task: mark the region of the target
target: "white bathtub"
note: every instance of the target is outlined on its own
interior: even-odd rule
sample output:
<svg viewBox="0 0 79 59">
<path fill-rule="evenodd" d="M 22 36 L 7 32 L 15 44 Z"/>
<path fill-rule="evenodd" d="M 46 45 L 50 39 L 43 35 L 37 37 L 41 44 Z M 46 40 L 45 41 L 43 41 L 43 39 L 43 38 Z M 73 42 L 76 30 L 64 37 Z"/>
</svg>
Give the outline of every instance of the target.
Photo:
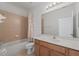
<svg viewBox="0 0 79 59">
<path fill-rule="evenodd" d="M 9 42 L 1 45 L 0 48 L 2 49 L 6 49 L 7 51 L 7 55 L 5 56 L 16 56 L 18 51 L 22 50 L 20 49 L 25 49 L 25 45 L 29 43 L 28 41 L 24 40 L 16 40 L 18 41 Z"/>
</svg>

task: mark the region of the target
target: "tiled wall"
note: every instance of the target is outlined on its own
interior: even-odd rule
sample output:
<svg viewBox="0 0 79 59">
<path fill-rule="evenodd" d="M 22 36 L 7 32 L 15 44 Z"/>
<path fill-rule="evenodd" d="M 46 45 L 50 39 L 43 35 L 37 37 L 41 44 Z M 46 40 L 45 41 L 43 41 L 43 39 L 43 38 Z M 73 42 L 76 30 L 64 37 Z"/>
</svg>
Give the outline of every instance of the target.
<svg viewBox="0 0 79 59">
<path fill-rule="evenodd" d="M 27 38 L 28 28 L 28 17 L 26 16 L 27 17 L 17 15 L 12 13 L 7 12 L 2 10 L 0 10 L 0 14 L 1 14 L 6 17 L 6 18 L 3 23 L 0 23 L 0 42 L 7 42 L 16 40 L 21 39 Z"/>
</svg>

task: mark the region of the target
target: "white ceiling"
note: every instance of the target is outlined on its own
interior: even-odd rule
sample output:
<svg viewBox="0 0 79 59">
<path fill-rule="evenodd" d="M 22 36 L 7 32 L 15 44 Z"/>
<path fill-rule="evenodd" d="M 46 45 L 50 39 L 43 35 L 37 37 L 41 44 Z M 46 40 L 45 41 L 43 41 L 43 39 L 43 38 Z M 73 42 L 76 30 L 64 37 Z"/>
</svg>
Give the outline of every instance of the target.
<svg viewBox="0 0 79 59">
<path fill-rule="evenodd" d="M 67 2 L 68 3 L 64 2 L 59 4 L 52 5 L 52 8 L 50 5 L 54 2 L 1 2 L 0 4 L 0 8 L 4 9 L 3 10 L 7 9 L 8 11 L 21 11 L 25 13 L 24 11 L 28 10 L 27 11 L 28 13 L 30 9 L 30 11 L 34 10 L 42 10 L 44 12 L 49 12 L 51 9 L 51 11 L 59 8 L 59 7 L 63 7 L 62 6 L 70 4 L 70 1 L 69 3 Z M 37 8 L 38 9 L 36 9 L 36 8 Z M 20 12 L 18 12 L 18 13 L 19 13 Z"/>
<path fill-rule="evenodd" d="M 7 2 L 9 3 L 16 6 L 26 9 L 29 9 L 27 8 L 32 9 L 33 9 L 47 4 L 51 2 Z"/>
</svg>

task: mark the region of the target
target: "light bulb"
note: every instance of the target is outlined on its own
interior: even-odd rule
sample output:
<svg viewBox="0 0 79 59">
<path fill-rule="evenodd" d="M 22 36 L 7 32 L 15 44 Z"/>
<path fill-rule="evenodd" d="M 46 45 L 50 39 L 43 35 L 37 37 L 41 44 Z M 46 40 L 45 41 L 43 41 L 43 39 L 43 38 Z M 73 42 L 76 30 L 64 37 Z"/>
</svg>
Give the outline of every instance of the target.
<svg viewBox="0 0 79 59">
<path fill-rule="evenodd" d="M 52 4 L 50 4 L 49 7 L 52 7 Z"/>
<path fill-rule="evenodd" d="M 53 2 L 53 5 L 56 5 L 56 2 Z"/>
</svg>

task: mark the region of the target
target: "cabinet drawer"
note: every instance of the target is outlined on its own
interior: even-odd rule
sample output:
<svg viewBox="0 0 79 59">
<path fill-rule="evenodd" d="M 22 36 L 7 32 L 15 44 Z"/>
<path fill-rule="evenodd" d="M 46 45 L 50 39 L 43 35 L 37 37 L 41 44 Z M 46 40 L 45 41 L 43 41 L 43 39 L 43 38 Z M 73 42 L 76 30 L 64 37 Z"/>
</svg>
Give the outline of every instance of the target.
<svg viewBox="0 0 79 59">
<path fill-rule="evenodd" d="M 35 38 L 35 43 L 38 44 L 39 44 L 40 41 L 36 39 Z"/>
<path fill-rule="evenodd" d="M 48 48 L 48 43 L 43 41 L 40 41 L 40 45 L 44 46 Z"/>
<path fill-rule="evenodd" d="M 50 52 L 50 56 L 65 56 L 65 55 L 59 52 L 52 50 Z"/>
<path fill-rule="evenodd" d="M 69 55 L 72 56 L 79 56 L 79 51 L 74 50 L 70 49 L 69 50 Z"/>
<path fill-rule="evenodd" d="M 42 41 L 40 41 L 40 45 L 41 45 L 54 50 L 65 54 L 65 48 L 63 47 L 52 44 Z"/>
<path fill-rule="evenodd" d="M 65 50 L 66 48 L 59 46 L 53 44 L 49 44 L 49 48 L 54 50 L 65 54 Z"/>
</svg>

